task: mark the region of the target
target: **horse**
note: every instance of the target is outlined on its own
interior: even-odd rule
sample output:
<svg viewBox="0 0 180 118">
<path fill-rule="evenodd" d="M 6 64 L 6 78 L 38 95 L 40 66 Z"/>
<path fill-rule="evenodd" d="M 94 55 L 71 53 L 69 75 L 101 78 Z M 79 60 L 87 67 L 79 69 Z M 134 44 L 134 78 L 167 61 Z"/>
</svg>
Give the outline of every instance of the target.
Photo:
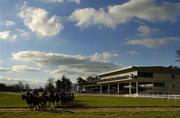
<svg viewBox="0 0 180 118">
<path fill-rule="evenodd" d="M 37 96 L 35 96 L 31 93 L 27 92 L 27 94 L 25 95 L 20 96 L 22 97 L 22 101 L 25 100 L 26 100 L 26 102 L 30 109 L 33 110 L 35 107 L 35 110 L 40 110 L 41 104 L 40 105 L 41 102 L 39 97 Z"/>
<path fill-rule="evenodd" d="M 33 102 L 31 98 L 29 97 L 31 96 L 24 95 L 20 96 L 22 97 L 22 101 L 25 100 L 26 100 L 26 102 L 30 109 L 32 110 L 33 106 Z"/>
</svg>

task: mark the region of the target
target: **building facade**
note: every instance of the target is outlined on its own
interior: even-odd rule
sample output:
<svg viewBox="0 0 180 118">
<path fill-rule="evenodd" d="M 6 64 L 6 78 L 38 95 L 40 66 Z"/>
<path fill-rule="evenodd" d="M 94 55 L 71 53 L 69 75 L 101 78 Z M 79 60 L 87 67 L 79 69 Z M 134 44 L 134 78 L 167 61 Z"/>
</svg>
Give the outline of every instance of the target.
<svg viewBox="0 0 180 118">
<path fill-rule="evenodd" d="M 107 94 L 180 94 L 180 70 L 179 68 L 169 67 L 153 66 L 145 67 L 132 66 L 128 67 L 112 71 L 99 74 L 97 76 L 99 79 L 96 84 L 91 86 L 92 85 L 85 86 L 87 92 L 94 92 L 94 88 L 96 90 L 95 92 Z"/>
</svg>

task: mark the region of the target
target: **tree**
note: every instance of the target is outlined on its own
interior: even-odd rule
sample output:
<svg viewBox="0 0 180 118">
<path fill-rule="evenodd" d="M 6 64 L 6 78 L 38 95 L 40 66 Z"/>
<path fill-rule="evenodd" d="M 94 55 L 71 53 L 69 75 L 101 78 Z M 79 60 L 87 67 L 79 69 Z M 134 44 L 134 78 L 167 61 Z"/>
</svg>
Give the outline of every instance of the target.
<svg viewBox="0 0 180 118">
<path fill-rule="evenodd" d="M 71 88 L 72 83 L 71 82 L 68 78 L 64 77 L 66 76 L 64 74 L 61 79 L 62 83 L 62 88 L 65 90 L 70 90 Z"/>
<path fill-rule="evenodd" d="M 28 91 L 30 90 L 30 85 L 28 84 L 25 85 L 25 90 Z"/>
<path fill-rule="evenodd" d="M 78 85 L 81 86 L 87 83 L 86 82 L 86 81 L 80 77 L 78 77 L 77 80 Z"/>
<path fill-rule="evenodd" d="M 19 81 L 17 85 L 17 86 L 21 92 L 22 90 L 23 92 L 24 87 L 23 83 L 20 81 Z"/>
<path fill-rule="evenodd" d="M 63 88 L 62 87 L 63 85 L 61 84 L 63 84 L 61 80 L 58 79 L 55 83 L 56 83 L 56 87 L 57 91 L 61 91 Z"/>
<path fill-rule="evenodd" d="M 48 78 L 48 83 L 46 85 L 45 90 L 51 92 L 53 92 L 55 90 L 54 83 L 54 79 L 50 78 L 49 80 Z"/>
</svg>

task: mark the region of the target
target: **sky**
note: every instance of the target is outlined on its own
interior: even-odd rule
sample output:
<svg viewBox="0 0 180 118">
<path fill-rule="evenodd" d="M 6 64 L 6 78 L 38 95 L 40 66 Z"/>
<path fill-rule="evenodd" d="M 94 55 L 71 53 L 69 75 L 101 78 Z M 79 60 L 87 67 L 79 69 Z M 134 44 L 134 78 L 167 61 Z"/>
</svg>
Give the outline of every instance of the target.
<svg viewBox="0 0 180 118">
<path fill-rule="evenodd" d="M 180 48 L 180 4 L 179 0 L 26 0 L 0 0 L 0 82 L 5 83 L 9 85 L 14 84 L 21 80 L 24 83 L 29 83 L 33 87 L 44 86 L 48 78 L 60 79 L 64 75 L 69 78 L 72 82 L 76 82 L 76 78 L 79 77 L 95 76 L 96 74 L 127 66 L 170 66 L 168 65 L 180 66 L 180 63 L 175 61 L 176 59 L 176 50 Z"/>
</svg>

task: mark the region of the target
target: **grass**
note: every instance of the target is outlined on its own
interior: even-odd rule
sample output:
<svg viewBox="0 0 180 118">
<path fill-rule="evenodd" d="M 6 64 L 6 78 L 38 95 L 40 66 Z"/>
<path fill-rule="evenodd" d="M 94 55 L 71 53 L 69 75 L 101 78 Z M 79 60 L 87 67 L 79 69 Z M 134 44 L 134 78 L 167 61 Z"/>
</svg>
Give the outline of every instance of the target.
<svg viewBox="0 0 180 118">
<path fill-rule="evenodd" d="M 108 96 L 76 96 L 76 103 L 81 105 L 85 107 L 180 107 L 180 100 L 174 100 L 162 99 L 158 99 L 142 98 L 136 98 L 124 97 Z"/>
<path fill-rule="evenodd" d="M 79 112 L 73 113 L 63 112 L 57 113 L 41 112 L 37 112 L 19 113 L 9 113 L 5 112 L 7 113 L 0 113 L 0 117 L 3 118 L 35 118 L 179 118 L 180 116 L 180 112 L 120 112 L 116 113 L 112 112 L 108 113 L 100 112 L 102 113 L 92 112 Z"/>
<path fill-rule="evenodd" d="M 0 107 L 26 107 L 27 106 L 25 102 L 21 101 L 21 94 L 20 93 L 16 93 L 6 92 L 7 93 L 3 92 L 0 92 Z"/>
<path fill-rule="evenodd" d="M 120 97 L 110 96 L 76 96 L 75 99 L 75 107 L 180 107 L 180 100 L 176 100 L 160 99 L 141 98 Z M 21 100 L 21 94 L 19 93 L 8 93 L 0 92 L 0 107 L 27 107 L 26 103 L 22 101 Z"/>
<path fill-rule="evenodd" d="M 115 112 L 111 111 L 107 112 L 96 112 L 92 111 L 84 112 L 81 111 L 75 112 L 66 111 L 62 110 L 63 111 L 53 112 L 16 112 L 18 113 L 13 112 L 9 113 L 10 112 L 0 112 L 0 118 L 51 118 L 100 118 L 179 118 L 180 116 L 180 112 L 176 111 L 172 112 L 149 112 L 151 111 L 141 112 L 134 111 L 128 112 Z M 76 105 L 80 107 L 107 107 L 111 108 L 116 107 L 180 107 L 180 100 L 176 100 L 158 99 L 138 98 L 119 97 L 111 96 L 76 96 L 75 102 L 75 106 Z M 21 99 L 20 93 L 8 93 L 0 92 L 0 108 L 15 107 L 26 107 L 26 106 L 25 102 L 22 102 Z"/>
</svg>

